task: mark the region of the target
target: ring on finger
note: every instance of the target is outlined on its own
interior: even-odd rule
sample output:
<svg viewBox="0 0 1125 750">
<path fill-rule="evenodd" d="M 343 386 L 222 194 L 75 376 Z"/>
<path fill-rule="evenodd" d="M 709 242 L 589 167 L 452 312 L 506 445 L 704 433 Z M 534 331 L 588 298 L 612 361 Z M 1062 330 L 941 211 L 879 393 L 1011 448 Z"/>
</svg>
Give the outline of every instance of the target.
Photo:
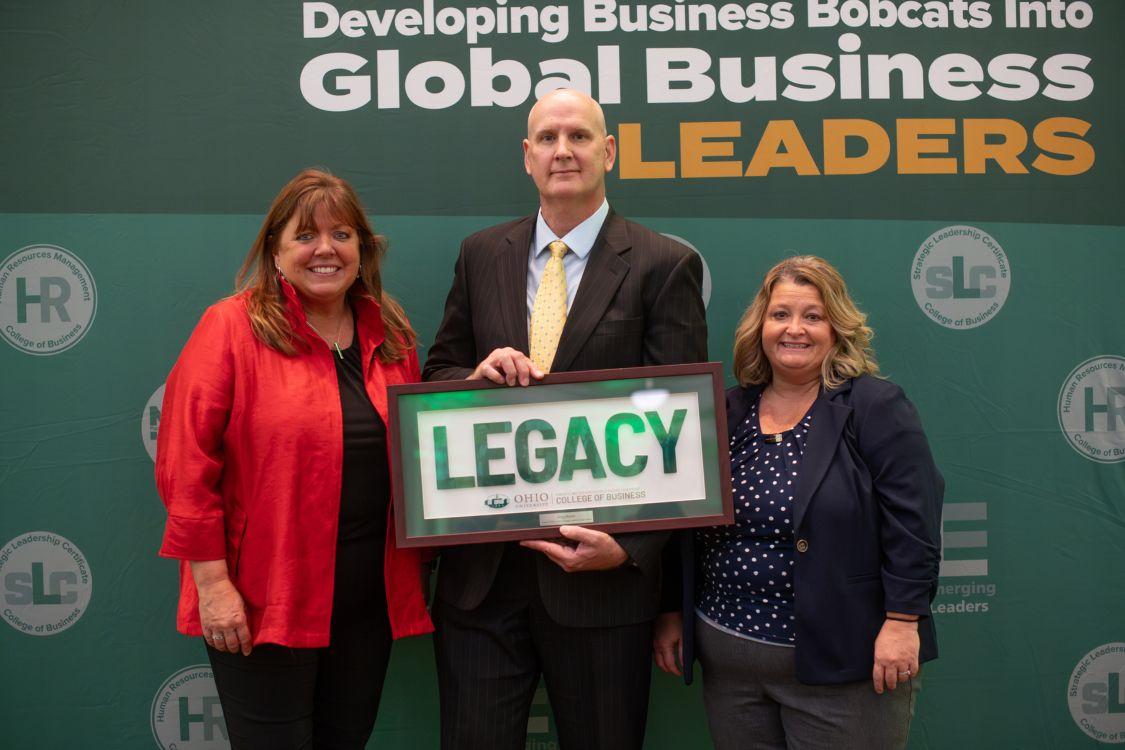
<svg viewBox="0 0 1125 750">
<path fill-rule="evenodd" d="M 214 641 L 221 641 L 225 639 L 225 636 L 221 633 L 213 633 L 210 638 Z"/>
<path fill-rule="evenodd" d="M 897 674 L 901 677 L 908 677 L 912 674 L 910 670 L 905 670 L 907 671 L 901 671 Z"/>
</svg>

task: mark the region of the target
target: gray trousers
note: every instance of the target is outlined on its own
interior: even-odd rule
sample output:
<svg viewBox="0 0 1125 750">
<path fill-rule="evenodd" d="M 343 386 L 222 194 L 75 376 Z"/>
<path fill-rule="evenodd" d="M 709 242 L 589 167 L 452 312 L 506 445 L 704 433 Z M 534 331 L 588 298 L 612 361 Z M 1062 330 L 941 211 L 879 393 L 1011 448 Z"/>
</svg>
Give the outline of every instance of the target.
<svg viewBox="0 0 1125 750">
<path fill-rule="evenodd" d="M 875 693 L 871 681 L 825 686 L 801 684 L 795 677 L 794 649 L 736 637 L 696 618 L 696 650 L 703 668 L 703 697 L 714 746 L 719 750 L 900 750 L 906 747 L 919 684 L 917 676 L 880 695 Z"/>
</svg>

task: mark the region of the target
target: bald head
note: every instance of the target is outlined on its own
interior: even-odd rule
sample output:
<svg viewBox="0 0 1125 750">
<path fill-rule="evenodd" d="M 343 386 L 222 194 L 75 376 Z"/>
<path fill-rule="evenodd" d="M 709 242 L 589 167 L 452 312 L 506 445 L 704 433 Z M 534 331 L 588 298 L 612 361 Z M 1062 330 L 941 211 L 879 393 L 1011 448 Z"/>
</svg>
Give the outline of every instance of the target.
<svg viewBox="0 0 1125 750">
<path fill-rule="evenodd" d="M 604 115 L 598 103 L 587 94 L 571 89 L 558 89 L 547 94 L 533 106 L 528 118 L 528 134 L 523 143 L 525 168 L 538 188 L 543 215 L 551 229 L 561 236 L 596 211 L 605 199 L 605 175 L 612 169 L 616 154 L 615 138 L 607 133 Z"/>
<path fill-rule="evenodd" d="M 544 113 L 555 109 L 561 106 L 586 114 L 597 134 L 604 137 L 607 133 L 606 123 L 603 111 L 599 103 L 589 95 L 576 89 L 560 88 L 551 91 L 543 96 L 531 109 L 528 116 L 528 137 L 530 138 L 537 124 L 542 118 Z"/>
</svg>

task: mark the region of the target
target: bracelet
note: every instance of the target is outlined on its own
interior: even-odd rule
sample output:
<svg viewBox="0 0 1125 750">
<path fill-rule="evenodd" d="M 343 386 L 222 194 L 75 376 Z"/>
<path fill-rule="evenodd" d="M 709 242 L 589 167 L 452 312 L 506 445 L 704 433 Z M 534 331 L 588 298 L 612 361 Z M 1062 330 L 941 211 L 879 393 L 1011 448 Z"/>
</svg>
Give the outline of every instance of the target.
<svg viewBox="0 0 1125 750">
<path fill-rule="evenodd" d="M 901 622 L 915 623 L 919 622 L 920 618 L 911 619 L 900 617 L 894 617 L 890 615 L 885 615 L 885 619 L 890 620 Z"/>
</svg>

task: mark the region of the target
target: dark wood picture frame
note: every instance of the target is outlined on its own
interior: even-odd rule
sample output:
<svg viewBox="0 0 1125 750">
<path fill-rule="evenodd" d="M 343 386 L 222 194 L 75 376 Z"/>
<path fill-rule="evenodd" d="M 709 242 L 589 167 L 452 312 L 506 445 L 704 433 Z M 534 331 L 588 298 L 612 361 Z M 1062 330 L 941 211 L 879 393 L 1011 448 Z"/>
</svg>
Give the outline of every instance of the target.
<svg viewBox="0 0 1125 750">
<path fill-rule="evenodd" d="M 560 385 L 645 380 L 655 381 L 694 376 L 707 376 L 710 382 L 704 387 L 691 389 L 701 396 L 709 396 L 710 416 L 704 419 L 701 405 L 700 424 L 704 441 L 713 436 L 715 442 L 706 448 L 712 451 L 712 466 L 705 466 L 708 500 L 708 506 L 719 511 L 693 515 L 672 515 L 580 524 L 610 533 L 649 531 L 729 524 L 733 522 L 733 512 L 725 406 L 720 362 L 569 372 L 550 374 L 526 387 L 498 385 L 486 380 L 465 380 L 393 385 L 388 387 L 390 457 L 393 482 L 393 501 L 397 543 L 402 548 L 519 540 L 558 537 L 557 526 L 526 525 L 506 528 L 457 530 L 438 533 L 412 533 L 408 527 L 413 509 L 407 507 L 403 441 L 403 400 L 415 395 L 473 391 L 501 391 L 535 394 L 535 401 L 543 401 L 544 389 Z M 489 516 L 482 514 L 472 519 L 491 518 L 499 525 L 512 522 L 513 516 Z M 650 505 L 620 506 L 653 509 Z M 654 505 L 681 505 L 687 503 L 663 503 Z M 520 515 L 539 516 L 538 511 Z"/>
</svg>

